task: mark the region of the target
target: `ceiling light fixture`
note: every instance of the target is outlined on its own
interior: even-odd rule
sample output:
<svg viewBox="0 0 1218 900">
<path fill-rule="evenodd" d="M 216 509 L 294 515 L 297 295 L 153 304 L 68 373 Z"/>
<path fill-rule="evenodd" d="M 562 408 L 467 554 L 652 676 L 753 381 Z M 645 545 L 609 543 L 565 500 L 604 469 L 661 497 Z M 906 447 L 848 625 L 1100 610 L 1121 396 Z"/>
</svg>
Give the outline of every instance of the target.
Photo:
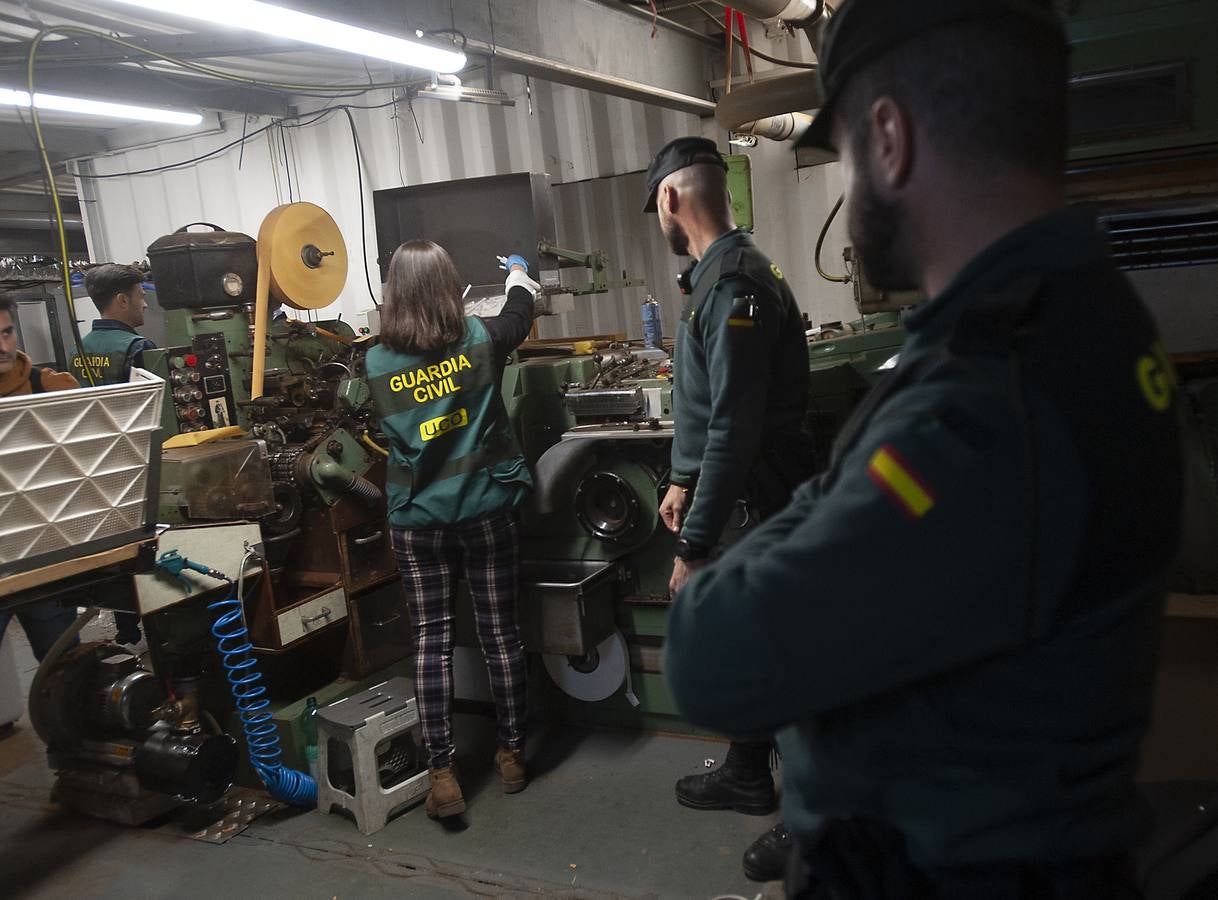
<svg viewBox="0 0 1218 900">
<path fill-rule="evenodd" d="M 120 119 L 189 126 L 198 125 L 203 121 L 203 115 L 153 107 L 149 107 L 36 92 L 34 96 L 34 104 L 39 111 L 55 111 Z M 30 94 L 25 91 L 0 88 L 0 105 L 30 108 Z"/>
<path fill-rule="evenodd" d="M 412 92 L 412 97 L 427 98 L 488 105 L 515 107 L 515 101 L 505 92 L 494 89 L 465 87 L 457 76 L 449 75 L 434 76 L 431 84 L 419 87 Z"/>
<path fill-rule="evenodd" d="M 191 18 L 231 28 L 239 28 L 431 71 L 449 73 L 458 71 L 466 65 L 464 52 L 415 39 L 401 38 L 256 0 L 114 0 L 120 3 Z"/>
</svg>

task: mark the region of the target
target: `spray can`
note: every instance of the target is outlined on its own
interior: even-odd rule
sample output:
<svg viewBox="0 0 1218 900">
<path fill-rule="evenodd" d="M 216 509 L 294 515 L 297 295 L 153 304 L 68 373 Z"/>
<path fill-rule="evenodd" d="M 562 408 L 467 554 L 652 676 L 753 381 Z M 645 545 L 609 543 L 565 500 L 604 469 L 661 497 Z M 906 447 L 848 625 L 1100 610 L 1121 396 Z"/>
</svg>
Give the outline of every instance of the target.
<svg viewBox="0 0 1218 900">
<path fill-rule="evenodd" d="M 643 334 L 645 346 L 658 349 L 662 348 L 662 326 L 660 305 L 657 299 L 649 294 L 643 302 L 641 306 Z"/>
</svg>

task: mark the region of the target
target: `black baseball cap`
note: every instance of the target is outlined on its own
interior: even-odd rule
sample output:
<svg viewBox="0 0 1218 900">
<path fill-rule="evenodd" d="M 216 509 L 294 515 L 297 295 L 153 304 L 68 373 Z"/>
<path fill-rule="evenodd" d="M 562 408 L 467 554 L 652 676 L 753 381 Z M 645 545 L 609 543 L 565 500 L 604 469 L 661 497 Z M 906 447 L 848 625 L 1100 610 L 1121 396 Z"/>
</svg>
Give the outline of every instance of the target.
<svg viewBox="0 0 1218 900">
<path fill-rule="evenodd" d="M 1044 24 L 1046 32 L 1066 46 L 1066 37 L 1062 22 L 1053 10 L 1049 0 L 905 0 L 848 0 L 827 24 L 819 59 L 818 73 L 824 101 L 811 126 L 797 143 L 797 147 L 813 147 L 834 151 L 831 134 L 834 107 L 849 79 L 866 65 L 908 40 L 933 28 L 984 19 L 1018 19 Z"/>
<path fill-rule="evenodd" d="M 646 180 L 648 192 L 648 199 L 643 209 L 643 213 L 656 212 L 656 200 L 658 188 L 664 178 L 681 169 L 694 164 L 715 164 L 726 170 L 727 165 L 714 142 L 708 139 L 699 137 L 682 137 L 669 142 L 656 154 L 648 168 Z"/>
</svg>

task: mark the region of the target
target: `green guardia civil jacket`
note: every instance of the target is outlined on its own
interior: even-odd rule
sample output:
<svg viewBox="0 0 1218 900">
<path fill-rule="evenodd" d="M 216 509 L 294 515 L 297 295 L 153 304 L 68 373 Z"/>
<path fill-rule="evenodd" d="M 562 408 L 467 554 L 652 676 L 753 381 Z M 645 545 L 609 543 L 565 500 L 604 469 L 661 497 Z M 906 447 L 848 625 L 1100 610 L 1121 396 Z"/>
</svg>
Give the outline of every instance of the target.
<svg viewBox="0 0 1218 900">
<path fill-rule="evenodd" d="M 748 233 L 738 229 L 723 234 L 709 246 L 691 274 L 692 291 L 682 311 L 676 338 L 673 389 L 675 432 L 671 453 L 671 483 L 693 488 L 693 499 L 680 534 L 691 543 L 709 549 L 719 541 L 738 500 L 747 499 L 754 514 L 766 517 L 784 506 L 796 486 L 812 474 L 810 444 L 802 429 L 807 410 L 809 377 L 807 342 L 798 304 L 780 269 L 759 250 Z"/>
<path fill-rule="evenodd" d="M 83 351 L 88 358 L 93 377 L 92 383 L 86 372 L 80 355 L 74 356 L 71 362 L 72 372 L 82 386 L 124 383 L 129 380 L 132 365 L 142 365 L 142 355 L 145 350 L 157 348 L 155 343 L 139 334 L 123 323 L 110 319 L 98 319 L 93 322 L 92 329 L 83 339 Z"/>
<path fill-rule="evenodd" d="M 367 352 L 366 366 L 373 402 L 390 445 L 387 492 L 390 525 L 402 529 L 434 528 L 489 515 L 519 506 L 532 486 L 532 478 L 512 430 L 500 392 L 500 368 L 494 341 L 481 319 L 469 317 L 465 337 L 457 344 L 422 354 L 403 354 L 380 345 Z"/>
<path fill-rule="evenodd" d="M 832 818 L 879 820 L 900 832 L 913 865 L 923 869 L 1093 860 L 1128 853 L 1146 837 L 1151 817 L 1133 781 L 1149 719 L 1165 581 L 1179 544 L 1183 482 L 1175 379 L 1152 318 L 1116 266 L 1091 213 L 1072 208 L 1012 230 L 969 263 L 945 290 L 905 318 L 909 335 L 896 369 L 866 399 L 840 433 L 829 470 L 797 489 L 791 503 L 687 582 L 671 608 L 663 670 L 677 707 L 694 723 L 730 734 L 776 733 L 783 760 L 783 814 L 792 831 L 809 837 Z"/>
</svg>

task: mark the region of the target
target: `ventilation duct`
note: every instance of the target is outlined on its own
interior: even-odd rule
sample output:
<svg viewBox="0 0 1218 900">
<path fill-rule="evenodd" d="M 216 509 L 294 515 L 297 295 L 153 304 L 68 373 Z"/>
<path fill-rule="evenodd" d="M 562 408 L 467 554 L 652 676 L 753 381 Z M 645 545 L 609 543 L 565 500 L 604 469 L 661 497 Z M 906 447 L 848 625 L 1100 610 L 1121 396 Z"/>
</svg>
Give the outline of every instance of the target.
<svg viewBox="0 0 1218 900">
<path fill-rule="evenodd" d="M 715 117 L 718 124 L 729 132 L 751 134 L 776 140 L 797 140 L 809 127 L 812 120 L 810 116 L 797 110 L 816 109 L 821 105 L 821 93 L 815 70 L 801 70 L 796 72 L 738 87 L 721 99 L 715 109 Z"/>
<path fill-rule="evenodd" d="M 734 134 L 761 137 L 776 141 L 798 141 L 812 124 L 812 116 L 797 112 L 767 117 L 740 124 L 731 130 Z"/>
<path fill-rule="evenodd" d="M 1196 207 L 1118 212 L 1100 216 L 1100 222 L 1107 231 L 1113 255 L 1118 267 L 1125 270 L 1167 268 L 1218 263 L 1218 203 Z"/>
<path fill-rule="evenodd" d="M 779 19 L 797 26 L 810 25 L 820 17 L 824 7 L 823 0 L 769 0 L 733 0 L 732 7 L 754 17 L 762 19 Z"/>
</svg>

